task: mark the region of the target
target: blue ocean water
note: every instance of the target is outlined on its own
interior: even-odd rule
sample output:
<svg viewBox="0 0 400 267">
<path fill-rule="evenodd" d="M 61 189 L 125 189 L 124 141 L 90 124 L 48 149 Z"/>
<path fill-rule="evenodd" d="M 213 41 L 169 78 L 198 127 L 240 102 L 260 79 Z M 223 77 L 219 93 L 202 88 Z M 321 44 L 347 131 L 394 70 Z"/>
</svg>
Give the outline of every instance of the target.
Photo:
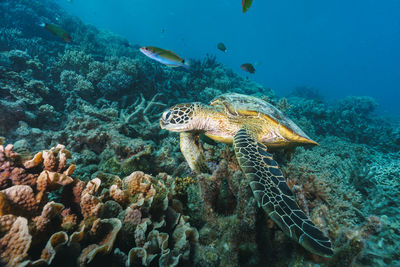
<svg viewBox="0 0 400 267">
<path fill-rule="evenodd" d="M 219 1 L 207 0 L 201 1 L 191 0 L 187 1 L 177 0 L 172 1 L 154 0 L 128 0 L 112 1 L 108 0 L 66 1 L 57 1 L 68 11 L 80 17 L 83 21 L 119 34 L 135 44 L 158 46 L 172 50 L 187 58 L 203 59 L 206 54 L 216 54 L 218 60 L 230 67 L 235 71 L 273 89 L 279 96 L 285 96 L 298 86 L 307 86 L 318 89 L 328 102 L 337 100 L 349 95 L 363 95 L 375 97 L 379 105 L 378 110 L 385 115 L 400 115 L 398 100 L 400 95 L 400 2 L 396 0 L 380 1 L 376 0 L 336 1 L 323 2 L 315 0 L 307 1 L 254 1 L 249 11 L 243 15 L 241 11 L 241 1 L 223 0 Z M 256 72 L 253 76 L 243 72 L 239 66 L 245 62 L 256 63 Z M 229 52 L 224 54 L 216 49 L 217 42 L 224 42 Z"/>
</svg>

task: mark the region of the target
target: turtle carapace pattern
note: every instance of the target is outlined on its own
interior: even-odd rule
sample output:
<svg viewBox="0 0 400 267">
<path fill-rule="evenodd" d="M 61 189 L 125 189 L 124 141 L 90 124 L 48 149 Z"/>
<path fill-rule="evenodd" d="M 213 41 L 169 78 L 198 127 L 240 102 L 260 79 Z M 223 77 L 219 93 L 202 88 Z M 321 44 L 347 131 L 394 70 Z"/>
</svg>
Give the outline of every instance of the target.
<svg viewBox="0 0 400 267">
<path fill-rule="evenodd" d="M 287 148 L 291 149 L 297 146 L 318 145 L 315 141 L 311 140 L 297 125 L 272 105 L 256 97 L 239 94 L 225 94 L 215 98 L 209 105 L 196 102 L 176 105 L 165 111 L 160 119 L 161 128 L 180 133 L 180 148 L 191 169 L 198 173 L 208 171 L 198 135 L 203 134 L 216 141 L 233 145 L 237 159 L 259 205 L 267 212 L 270 217 L 286 234 L 312 253 L 325 257 L 333 256 L 332 242 L 314 224 L 296 203 L 295 198 L 276 162 L 268 151 L 268 148 Z"/>
</svg>

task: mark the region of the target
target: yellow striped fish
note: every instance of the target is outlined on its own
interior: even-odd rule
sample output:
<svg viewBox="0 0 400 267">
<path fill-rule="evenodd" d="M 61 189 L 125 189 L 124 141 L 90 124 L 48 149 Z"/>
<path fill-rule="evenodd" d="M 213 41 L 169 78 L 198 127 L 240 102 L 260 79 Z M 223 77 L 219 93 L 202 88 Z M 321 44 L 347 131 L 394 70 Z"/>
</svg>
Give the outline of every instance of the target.
<svg viewBox="0 0 400 267">
<path fill-rule="evenodd" d="M 147 56 L 157 61 L 170 67 L 183 67 L 188 68 L 189 66 L 188 62 L 186 61 L 175 53 L 169 50 L 166 50 L 161 48 L 149 46 L 145 46 L 140 48 L 140 51 Z"/>
</svg>

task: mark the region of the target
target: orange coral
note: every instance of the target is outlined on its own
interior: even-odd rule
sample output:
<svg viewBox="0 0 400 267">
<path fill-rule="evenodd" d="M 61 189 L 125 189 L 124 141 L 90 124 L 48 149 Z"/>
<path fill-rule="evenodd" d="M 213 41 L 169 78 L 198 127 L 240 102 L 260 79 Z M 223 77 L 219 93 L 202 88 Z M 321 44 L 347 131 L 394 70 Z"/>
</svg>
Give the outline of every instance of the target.
<svg viewBox="0 0 400 267">
<path fill-rule="evenodd" d="M 115 184 L 110 187 L 110 192 L 109 192 L 111 197 L 117 202 L 124 205 L 125 204 L 129 201 L 129 198 L 128 193 L 122 190 L 118 187 L 119 186 Z"/>
<path fill-rule="evenodd" d="M 33 174 L 27 173 L 22 164 L 22 160 L 20 155 L 12 151 L 13 147 L 12 145 L 8 145 L 5 147 L 0 145 L 0 189 L 6 188 L 13 184 L 19 184 L 34 185 L 37 175 Z"/>
<path fill-rule="evenodd" d="M 9 201 L 14 210 L 14 212 L 18 213 L 22 212 L 24 214 L 28 214 L 33 212 L 37 210 L 38 206 L 34 193 L 31 187 L 26 185 L 16 185 L 1 191 L 5 194 L 5 195 Z"/>
<path fill-rule="evenodd" d="M 73 195 L 75 196 L 75 200 L 77 204 L 78 203 L 80 202 L 80 198 L 85 186 L 85 183 L 82 181 L 80 181 L 76 183 L 73 188 Z"/>
<path fill-rule="evenodd" d="M 13 150 L 13 146 L 12 144 L 8 144 L 7 146 L 0 145 L 0 154 L 2 154 L 7 158 L 8 158 L 14 162 L 18 161 L 18 157 L 19 157 L 18 153 L 14 152 Z M 0 159 L 1 160 L 3 160 L 1 156 Z"/>
<path fill-rule="evenodd" d="M 89 194 L 85 194 L 81 199 L 81 210 L 82 214 L 85 218 L 91 216 L 98 216 L 102 203 L 98 198 Z"/>
<path fill-rule="evenodd" d="M 95 179 L 90 180 L 86 185 L 85 189 L 83 190 L 82 195 L 83 196 L 86 194 L 94 195 L 98 190 L 99 189 L 101 184 L 101 180 L 99 178 L 95 178 Z"/>
<path fill-rule="evenodd" d="M 58 256 L 62 257 L 63 252 L 56 256 L 57 251 L 65 249 L 69 250 L 72 246 L 79 249 L 80 255 L 78 260 L 83 266 L 92 262 L 100 255 L 110 254 L 124 222 L 132 225 L 125 230 L 133 244 L 137 246 L 133 251 L 145 251 L 148 255 L 146 262 L 159 258 L 161 264 L 161 255 L 164 263 L 171 262 L 178 263 L 185 253 L 189 253 L 188 242 L 193 239 L 197 242 L 197 236 L 190 233 L 190 228 L 181 232 L 182 237 L 175 241 L 180 246 L 174 253 L 168 246 L 169 234 L 161 232 L 161 229 L 174 228 L 181 217 L 179 213 L 174 221 L 179 220 L 171 226 L 164 213 L 161 217 L 152 218 L 155 209 L 166 212 L 169 204 L 168 197 L 173 195 L 164 184 L 173 185 L 173 178 L 165 174 L 155 178 L 142 172 L 134 172 L 123 180 L 118 177 L 110 184 L 107 180 L 103 183 L 98 177 L 86 183 L 70 176 L 75 169 L 76 165 L 67 166 L 67 159 L 71 155 L 60 145 L 55 148 L 35 154 L 32 159 L 24 162 L 17 153 L 12 152 L 12 146 L 0 147 L 0 176 L 4 176 L 3 183 L 6 189 L 0 191 L 0 234 L 5 236 L 0 240 L 0 259 L 2 263 L 14 266 L 22 263 L 28 265 L 50 265 L 59 260 Z M 112 198 L 126 208 L 123 217 L 123 224 L 118 218 L 104 219 L 98 218 L 103 206 Z M 63 187 L 61 200 L 63 204 L 50 202 L 43 207 L 49 191 Z M 38 253 L 42 249 L 41 258 L 32 261 L 27 259 Z M 73 233 L 69 238 L 67 234 L 79 227 L 81 231 Z M 30 185 L 22 184 L 13 185 L 17 183 L 27 183 Z M 121 206 L 114 202 L 118 207 L 121 212 Z M 15 216 L 21 214 L 27 218 Z M 34 183 L 26 181 L 33 179 Z M 127 241 L 118 241 L 132 244 Z M 81 249 L 82 245 L 87 247 Z M 137 241 L 136 245 L 133 240 Z"/>
<path fill-rule="evenodd" d="M 23 261 L 28 257 L 27 253 L 30 247 L 32 239 L 31 235 L 29 234 L 28 223 L 27 219 L 22 217 L 18 217 L 12 226 L 10 230 L 0 241 L 0 254 L 1 262 L 7 263 L 7 266 L 16 266 Z"/>
<path fill-rule="evenodd" d="M 43 155 L 42 153 L 43 159 L 44 169 L 50 171 L 59 172 L 63 171 L 66 167 L 67 163 L 67 159 L 71 158 L 71 155 L 69 151 L 65 149 L 65 145 L 58 144 L 57 146 L 52 148 L 48 150 L 43 151 Z"/>
<path fill-rule="evenodd" d="M 151 197 L 155 195 L 155 190 L 151 183 L 151 176 L 140 171 L 136 171 L 131 174 L 123 179 L 123 187 L 128 189 L 128 191 L 132 196 L 139 193 L 142 193 L 146 199 Z"/>
<path fill-rule="evenodd" d="M 28 169 L 31 168 L 35 167 L 39 165 L 43 162 L 43 159 L 42 152 L 37 152 L 32 159 L 25 162 L 24 163 L 24 167 Z"/>
<path fill-rule="evenodd" d="M 2 235 L 8 232 L 11 228 L 14 222 L 16 221 L 17 217 L 13 215 L 10 214 L 6 215 L 0 216 L 0 235 Z"/>
<path fill-rule="evenodd" d="M 82 193 L 80 204 L 82 214 L 85 218 L 91 216 L 97 216 L 103 204 L 99 198 L 93 195 L 97 192 L 99 188 L 101 183 L 100 179 L 96 178 L 88 182 L 85 188 Z"/>
<path fill-rule="evenodd" d="M 38 176 L 39 175 L 35 174 L 27 173 L 25 169 L 21 168 L 13 168 L 12 173 L 11 171 L 9 179 L 12 181 L 12 184 L 17 185 L 26 185 L 33 186 L 35 183 Z"/>
<path fill-rule="evenodd" d="M 63 173 L 53 172 L 45 170 L 43 171 L 42 171 L 37 180 L 37 189 L 40 191 L 49 191 L 57 189 L 61 187 L 69 184 L 73 182 L 73 178 Z"/>
<path fill-rule="evenodd" d="M 5 147 L 0 145 L 0 189 L 9 187 L 11 185 L 28 185 L 32 187 L 37 183 L 39 192 L 47 190 L 49 185 L 51 190 L 58 187 L 55 185 L 65 185 L 72 182 L 72 178 L 70 176 L 74 171 L 76 166 L 72 164 L 67 169 L 67 159 L 71 157 L 70 152 L 62 145 L 58 145 L 54 148 L 35 154 L 33 158 L 22 164 L 22 159 L 20 155 L 12 151 L 13 147 L 12 145 L 8 145 Z M 35 173 L 29 173 L 30 169 L 38 166 L 43 163 L 45 170 L 39 176 Z M 63 171 L 65 173 L 59 173 Z"/>
<path fill-rule="evenodd" d="M 8 200 L 6 195 L 2 192 L 0 192 L 0 216 L 4 215 L 9 213 L 11 209 L 10 204 Z"/>
<path fill-rule="evenodd" d="M 55 217 L 59 215 L 64 207 L 62 204 L 56 203 L 54 201 L 47 203 L 44 207 L 40 216 L 36 217 L 34 220 L 36 224 L 36 229 L 40 232 L 46 232 L 46 230 L 49 224 L 53 219 Z"/>
</svg>

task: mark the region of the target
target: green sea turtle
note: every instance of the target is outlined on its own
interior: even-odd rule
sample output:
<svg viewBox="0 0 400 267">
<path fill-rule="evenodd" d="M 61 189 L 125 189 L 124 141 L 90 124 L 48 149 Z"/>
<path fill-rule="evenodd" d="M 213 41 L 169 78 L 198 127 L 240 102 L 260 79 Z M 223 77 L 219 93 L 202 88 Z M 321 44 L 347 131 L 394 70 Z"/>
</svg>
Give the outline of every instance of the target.
<svg viewBox="0 0 400 267">
<path fill-rule="evenodd" d="M 180 133 L 180 148 L 191 169 L 198 173 L 207 171 L 207 167 L 201 147 L 199 135 L 204 134 L 213 140 L 233 145 L 238 162 L 248 181 L 259 206 L 263 208 L 277 225 L 289 236 L 294 239 L 308 250 L 320 256 L 329 257 L 333 255 L 332 243 L 314 224 L 299 207 L 292 192 L 288 186 L 284 177 L 276 162 L 268 151 L 268 148 L 291 148 L 304 145 L 318 145 L 315 141 L 311 140 L 297 125 L 272 105 L 258 98 L 240 94 L 225 94 L 215 98 L 209 105 L 196 102 L 176 105 L 165 111 L 160 119 L 161 128 Z"/>
</svg>

